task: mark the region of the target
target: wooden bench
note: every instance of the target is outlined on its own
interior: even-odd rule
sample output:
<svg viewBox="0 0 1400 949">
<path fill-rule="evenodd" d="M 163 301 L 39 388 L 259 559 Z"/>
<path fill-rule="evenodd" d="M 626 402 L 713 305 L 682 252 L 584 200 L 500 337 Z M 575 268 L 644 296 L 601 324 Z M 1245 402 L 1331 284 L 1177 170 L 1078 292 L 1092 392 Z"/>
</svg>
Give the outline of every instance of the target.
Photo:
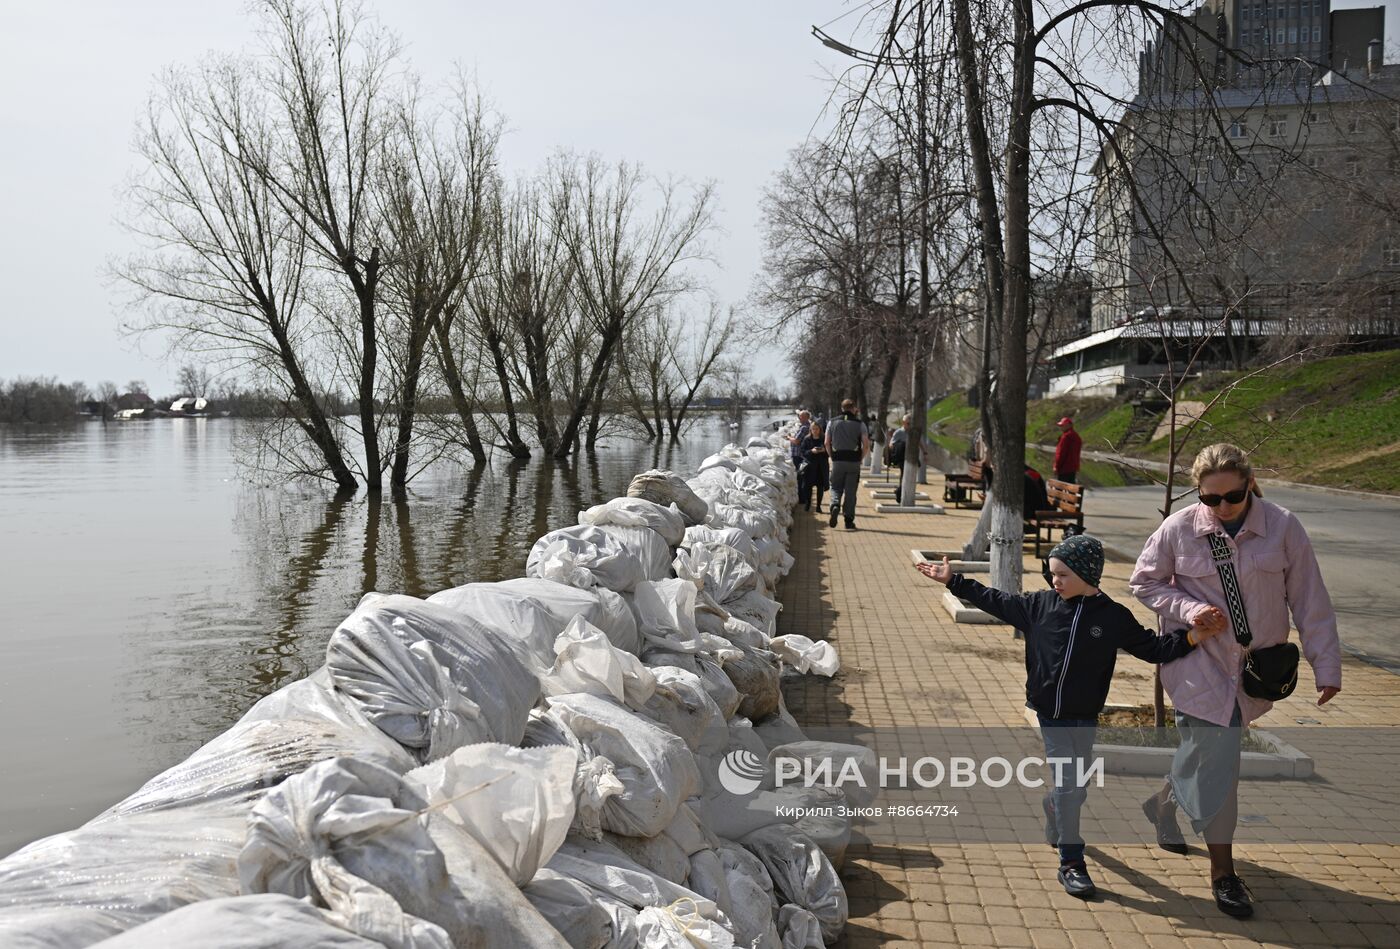
<svg viewBox="0 0 1400 949">
<path fill-rule="evenodd" d="M 984 461 L 970 461 L 967 474 L 945 474 L 945 483 L 943 501 L 959 508 L 965 504 L 971 505 L 973 501 L 973 491 L 979 492 L 985 498 L 983 475 Z"/>
<path fill-rule="evenodd" d="M 1046 489 L 1051 507 L 1047 510 L 1038 511 L 1024 522 L 1025 535 L 1034 535 L 1035 557 L 1042 557 L 1042 547 L 1047 544 L 1051 547 L 1056 543 L 1052 535 L 1055 529 L 1075 525 L 1082 533 L 1084 526 L 1083 499 L 1083 485 L 1072 484 L 1054 479 L 1046 479 Z"/>
</svg>

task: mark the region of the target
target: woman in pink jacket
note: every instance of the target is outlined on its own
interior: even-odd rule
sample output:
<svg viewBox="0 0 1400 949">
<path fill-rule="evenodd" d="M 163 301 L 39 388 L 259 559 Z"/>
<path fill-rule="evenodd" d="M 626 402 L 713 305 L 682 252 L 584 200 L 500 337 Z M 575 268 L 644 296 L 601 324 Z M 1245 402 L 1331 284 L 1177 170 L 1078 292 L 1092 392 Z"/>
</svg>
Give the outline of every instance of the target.
<svg viewBox="0 0 1400 949">
<path fill-rule="evenodd" d="M 1242 678 L 1246 650 L 1240 643 L 1213 550 L 1217 548 L 1233 567 L 1253 651 L 1287 642 L 1290 630 L 1289 613 L 1299 632 L 1303 653 L 1312 668 L 1321 706 L 1341 691 L 1340 647 L 1335 615 L 1307 534 L 1293 513 L 1262 499 L 1246 452 L 1224 442 L 1201 450 L 1191 470 L 1201 500 L 1169 516 L 1146 542 L 1130 581 L 1131 592 L 1169 624 L 1190 625 L 1198 616 L 1212 611 L 1230 622 L 1230 632 L 1208 640 L 1187 656 L 1161 667 L 1161 678 L 1174 707 L 1180 742 L 1163 790 L 1143 803 L 1143 811 L 1156 827 L 1158 845 L 1175 852 L 1188 852 L 1174 813 L 1183 810 L 1197 833 L 1204 836 L 1210 856 L 1213 894 L 1221 911 L 1240 918 L 1253 914 L 1250 896 L 1233 865 L 1232 843 L 1237 820 L 1241 728 L 1268 712 L 1273 703 L 1245 694 Z"/>
</svg>

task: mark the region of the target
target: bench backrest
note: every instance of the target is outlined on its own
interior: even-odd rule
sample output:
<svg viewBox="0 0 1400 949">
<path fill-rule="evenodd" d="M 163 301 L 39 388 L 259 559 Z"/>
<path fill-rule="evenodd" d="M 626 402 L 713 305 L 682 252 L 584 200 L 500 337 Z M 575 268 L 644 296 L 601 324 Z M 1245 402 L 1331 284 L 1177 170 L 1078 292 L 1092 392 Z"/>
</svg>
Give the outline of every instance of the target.
<svg viewBox="0 0 1400 949">
<path fill-rule="evenodd" d="M 984 462 L 979 460 L 977 461 L 970 461 L 968 465 L 968 477 L 979 481 L 983 480 L 983 470 Z"/>
<path fill-rule="evenodd" d="M 1052 506 L 1061 513 L 1070 514 L 1078 514 L 1082 512 L 1083 486 L 1069 483 L 1054 479 L 1047 479 L 1046 484 L 1048 498 Z"/>
</svg>

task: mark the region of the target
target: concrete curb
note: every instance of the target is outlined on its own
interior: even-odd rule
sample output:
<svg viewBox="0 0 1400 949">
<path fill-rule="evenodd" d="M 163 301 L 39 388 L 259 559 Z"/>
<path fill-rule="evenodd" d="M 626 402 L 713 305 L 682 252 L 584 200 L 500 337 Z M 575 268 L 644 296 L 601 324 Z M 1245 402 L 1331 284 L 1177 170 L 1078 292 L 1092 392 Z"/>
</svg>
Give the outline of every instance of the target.
<svg viewBox="0 0 1400 949">
<path fill-rule="evenodd" d="M 893 488 L 876 488 L 869 491 L 870 496 L 874 499 L 892 499 L 896 496 Z M 925 501 L 931 499 L 927 493 L 920 491 L 915 491 L 916 500 Z"/>
<path fill-rule="evenodd" d="M 946 513 L 945 509 L 938 505 L 923 505 L 917 506 L 890 504 L 876 504 L 875 509 L 877 513 L 893 513 L 916 514 L 941 515 Z"/>
<path fill-rule="evenodd" d="M 1315 771 L 1314 761 L 1306 754 L 1269 732 L 1251 728 L 1249 734 L 1272 747 L 1272 753 L 1245 751 L 1241 753 L 1240 774 L 1241 778 L 1300 780 L 1311 778 Z M 1103 759 L 1106 773 L 1159 777 L 1164 776 L 1170 769 L 1175 752 L 1175 748 L 1107 744 L 1095 742 L 1092 754 Z M 1029 724 L 1039 730 L 1039 722 L 1035 711 L 1026 707 L 1022 712 Z M 1127 707 L 1108 705 L 1105 710 Z"/>
<path fill-rule="evenodd" d="M 956 558 L 961 556 L 960 552 L 950 551 L 930 551 L 914 549 L 910 551 L 912 561 L 916 566 L 921 563 L 941 561 L 945 555 L 949 557 L 950 568 L 956 572 L 965 574 L 972 573 L 990 573 L 990 561 L 966 561 Z"/>
<path fill-rule="evenodd" d="M 942 599 L 945 607 L 956 623 L 992 625 L 1010 625 L 956 597 L 950 592 L 945 590 Z"/>
</svg>

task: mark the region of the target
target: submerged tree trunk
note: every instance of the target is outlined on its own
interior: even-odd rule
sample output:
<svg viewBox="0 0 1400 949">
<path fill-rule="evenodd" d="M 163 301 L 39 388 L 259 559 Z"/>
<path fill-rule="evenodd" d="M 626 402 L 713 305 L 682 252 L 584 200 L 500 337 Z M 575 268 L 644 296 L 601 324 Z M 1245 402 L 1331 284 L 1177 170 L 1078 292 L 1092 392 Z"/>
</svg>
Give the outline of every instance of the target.
<svg viewBox="0 0 1400 949">
<path fill-rule="evenodd" d="M 447 324 L 440 319 L 435 323 L 436 346 L 444 377 L 455 409 L 463 426 L 467 440 L 467 447 L 476 467 L 484 466 L 487 461 L 487 454 L 477 426 L 471 401 L 467 398 L 458 367 L 451 347 Z"/>
<path fill-rule="evenodd" d="M 506 440 L 506 449 L 514 458 L 525 460 L 531 458 L 531 452 L 520 436 L 515 406 L 503 346 L 503 340 L 494 323 L 489 323 L 486 334 L 488 347 L 491 353 L 494 367 L 501 393 L 503 407 L 506 417 L 506 427 L 503 433 Z"/>
<path fill-rule="evenodd" d="M 366 489 L 371 492 L 381 492 L 383 467 L 378 438 L 375 398 L 377 363 L 377 329 L 376 304 L 380 267 L 380 247 L 372 248 L 370 258 L 362 264 L 362 273 L 357 270 L 353 260 L 343 265 L 352 276 L 352 285 L 359 302 L 361 341 L 361 362 L 358 387 L 359 413 L 365 457 L 365 469 Z"/>
</svg>

